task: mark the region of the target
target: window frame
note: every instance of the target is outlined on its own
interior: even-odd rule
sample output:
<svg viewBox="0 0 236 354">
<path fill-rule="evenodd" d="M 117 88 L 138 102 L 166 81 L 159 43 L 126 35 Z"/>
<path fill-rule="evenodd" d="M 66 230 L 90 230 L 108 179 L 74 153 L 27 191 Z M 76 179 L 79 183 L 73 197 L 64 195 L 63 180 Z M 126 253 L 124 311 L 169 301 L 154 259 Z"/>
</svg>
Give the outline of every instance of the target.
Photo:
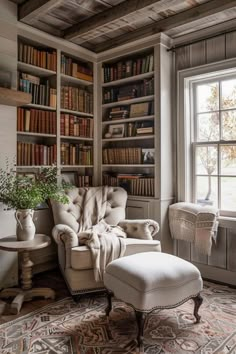
<svg viewBox="0 0 236 354">
<path fill-rule="evenodd" d="M 193 87 L 198 83 L 208 82 L 213 81 L 220 77 L 225 76 L 226 79 L 228 75 L 231 78 L 233 73 L 236 77 L 236 59 L 228 59 L 228 60 L 217 62 L 183 70 L 177 72 L 177 151 L 177 201 L 182 201 L 193 202 L 194 200 L 195 187 L 194 183 L 195 169 L 195 157 L 193 153 L 193 142 L 194 126 L 195 122 L 188 117 L 194 117 L 194 107 L 193 102 L 197 98 L 193 96 L 194 92 Z M 227 212 L 221 211 L 221 216 L 236 217 L 236 212 Z M 223 142 L 221 139 L 218 143 Z M 218 163 L 219 161 L 219 155 L 218 157 Z"/>
</svg>

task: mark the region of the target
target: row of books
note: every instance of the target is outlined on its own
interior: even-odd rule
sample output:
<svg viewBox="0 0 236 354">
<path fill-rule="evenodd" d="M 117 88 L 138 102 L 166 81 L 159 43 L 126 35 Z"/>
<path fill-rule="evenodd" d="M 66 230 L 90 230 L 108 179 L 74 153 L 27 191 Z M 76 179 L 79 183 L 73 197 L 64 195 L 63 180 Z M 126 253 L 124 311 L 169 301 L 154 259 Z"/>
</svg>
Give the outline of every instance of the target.
<svg viewBox="0 0 236 354">
<path fill-rule="evenodd" d="M 61 146 L 61 164 L 64 165 L 92 165 L 93 161 L 93 148 L 92 146 L 88 146 L 81 144 L 66 143 L 62 143 Z"/>
<path fill-rule="evenodd" d="M 56 144 L 49 146 L 41 144 L 37 144 L 24 142 L 17 141 L 17 165 L 19 166 L 44 165 L 51 165 L 55 163 L 56 163 Z"/>
<path fill-rule="evenodd" d="M 35 104 L 43 105 L 45 106 L 56 107 L 56 89 L 50 87 L 49 80 L 44 80 L 38 77 L 25 73 L 19 73 L 19 90 L 24 92 L 29 93 L 32 95 L 32 103 Z"/>
<path fill-rule="evenodd" d="M 18 60 L 25 63 L 41 67 L 49 70 L 56 71 L 57 65 L 57 55 L 55 50 L 51 49 L 40 48 L 25 44 L 21 42 L 20 41 L 18 48 Z"/>
<path fill-rule="evenodd" d="M 70 171 L 68 172 L 63 172 L 62 175 L 62 179 L 65 183 L 69 183 L 77 187 L 88 187 L 92 186 L 93 182 L 93 176 L 89 175 L 80 175 L 79 172 L 74 172 L 76 171 L 70 172 Z"/>
<path fill-rule="evenodd" d="M 61 107 L 65 109 L 69 109 L 70 110 L 83 112 L 91 114 L 93 113 L 93 94 L 85 89 L 67 86 L 62 86 L 61 89 Z"/>
<path fill-rule="evenodd" d="M 119 87 L 109 88 L 105 88 L 103 94 L 103 103 L 107 103 L 120 101 L 151 95 L 153 95 L 154 91 L 154 78 L 150 78 L 152 79 L 145 79 L 141 82 L 137 84 L 128 85 Z"/>
<path fill-rule="evenodd" d="M 103 163 L 106 164 L 154 164 L 155 160 L 155 149 L 153 148 L 144 148 L 137 147 L 133 148 L 104 148 L 103 151 Z"/>
<path fill-rule="evenodd" d="M 154 195 L 154 178 L 152 177 L 144 177 L 141 175 L 129 175 L 123 176 L 119 175 L 115 176 L 107 174 L 103 174 L 103 185 L 118 186 L 122 187 L 131 195 L 144 196 L 148 196 L 153 197 Z"/>
<path fill-rule="evenodd" d="M 93 136 L 93 119 L 89 118 L 87 118 L 66 114 L 61 114 L 61 122 L 60 129 L 61 135 L 66 136 L 83 137 L 88 138 L 92 138 Z"/>
<path fill-rule="evenodd" d="M 153 54 L 151 54 L 138 58 L 132 59 L 128 59 L 124 61 L 120 61 L 116 63 L 112 64 L 106 64 L 103 68 L 103 74 L 102 74 L 104 82 L 110 82 L 116 80 L 133 76 L 145 73 L 150 72 L 154 70 L 154 58 Z"/>
<path fill-rule="evenodd" d="M 47 111 L 35 109 L 18 108 L 17 111 L 17 131 L 28 132 L 32 132 L 46 134 L 56 134 L 56 112 L 52 111 Z"/>
<path fill-rule="evenodd" d="M 138 147 L 136 148 L 107 148 L 103 149 L 103 163 L 106 164 L 142 164 L 142 149 Z"/>
<path fill-rule="evenodd" d="M 93 73 L 91 69 L 84 63 L 79 63 L 75 62 L 72 58 L 68 57 L 63 54 L 61 56 L 61 73 L 67 75 L 80 79 L 92 82 L 93 80 Z"/>
</svg>

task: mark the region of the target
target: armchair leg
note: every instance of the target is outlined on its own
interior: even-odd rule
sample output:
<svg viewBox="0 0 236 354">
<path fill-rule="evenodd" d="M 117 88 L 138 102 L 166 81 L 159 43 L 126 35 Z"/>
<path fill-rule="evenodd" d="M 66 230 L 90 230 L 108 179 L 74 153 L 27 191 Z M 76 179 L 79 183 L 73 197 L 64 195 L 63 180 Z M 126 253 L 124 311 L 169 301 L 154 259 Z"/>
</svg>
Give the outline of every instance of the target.
<svg viewBox="0 0 236 354">
<path fill-rule="evenodd" d="M 74 301 L 77 303 L 79 302 L 82 296 L 80 295 L 74 295 L 72 296 Z"/>
<path fill-rule="evenodd" d="M 198 313 L 198 311 L 203 301 L 203 299 L 199 293 L 196 297 L 192 298 L 194 302 L 194 315 L 196 319 L 196 323 L 199 323 L 201 318 L 201 317 Z"/>
<path fill-rule="evenodd" d="M 106 316 L 108 317 L 110 312 L 112 309 L 112 298 L 114 295 L 112 291 L 108 290 L 107 289 L 106 295 L 107 293 L 107 298 L 108 304 L 105 310 Z"/>
</svg>

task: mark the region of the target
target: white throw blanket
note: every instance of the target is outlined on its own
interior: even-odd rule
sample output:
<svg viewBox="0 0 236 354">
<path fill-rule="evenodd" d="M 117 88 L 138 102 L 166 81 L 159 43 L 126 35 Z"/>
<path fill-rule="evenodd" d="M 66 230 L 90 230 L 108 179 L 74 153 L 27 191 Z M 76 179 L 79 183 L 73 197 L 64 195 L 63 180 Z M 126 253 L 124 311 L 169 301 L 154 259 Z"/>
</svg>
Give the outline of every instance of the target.
<svg viewBox="0 0 236 354">
<path fill-rule="evenodd" d="M 201 206 L 197 204 L 181 202 L 169 206 L 169 222 L 172 238 L 186 241 L 193 242 L 197 250 L 201 253 L 207 255 L 211 255 L 212 239 L 216 240 L 218 224 L 217 218 L 219 214 L 218 210 L 212 207 L 205 206 Z"/>
<path fill-rule="evenodd" d="M 124 240 L 126 237 L 126 233 L 118 226 L 112 226 L 107 224 L 104 220 L 105 213 L 107 205 L 107 196 L 108 186 L 103 186 L 105 187 L 91 188 L 86 191 L 83 202 L 83 209 L 81 215 L 79 231 L 78 236 L 80 245 L 86 245 L 91 249 L 95 279 L 97 281 L 103 280 L 103 276 L 106 266 L 113 260 L 124 255 L 126 247 Z"/>
</svg>

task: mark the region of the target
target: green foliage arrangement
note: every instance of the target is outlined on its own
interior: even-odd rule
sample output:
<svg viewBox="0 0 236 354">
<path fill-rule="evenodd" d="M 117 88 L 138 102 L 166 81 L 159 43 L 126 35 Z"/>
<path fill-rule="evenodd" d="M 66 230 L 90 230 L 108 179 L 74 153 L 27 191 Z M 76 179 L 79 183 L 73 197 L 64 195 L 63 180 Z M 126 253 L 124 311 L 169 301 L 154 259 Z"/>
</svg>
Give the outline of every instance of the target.
<svg viewBox="0 0 236 354">
<path fill-rule="evenodd" d="M 0 168 L 0 201 L 10 208 L 17 209 L 34 209 L 47 200 L 52 199 L 65 204 L 69 201 L 64 191 L 70 187 L 68 184 L 59 184 L 57 178 L 57 168 L 54 166 L 40 168 L 39 172 L 34 175 L 25 175 L 17 174 L 14 168 L 7 166 L 7 169 Z"/>
</svg>

